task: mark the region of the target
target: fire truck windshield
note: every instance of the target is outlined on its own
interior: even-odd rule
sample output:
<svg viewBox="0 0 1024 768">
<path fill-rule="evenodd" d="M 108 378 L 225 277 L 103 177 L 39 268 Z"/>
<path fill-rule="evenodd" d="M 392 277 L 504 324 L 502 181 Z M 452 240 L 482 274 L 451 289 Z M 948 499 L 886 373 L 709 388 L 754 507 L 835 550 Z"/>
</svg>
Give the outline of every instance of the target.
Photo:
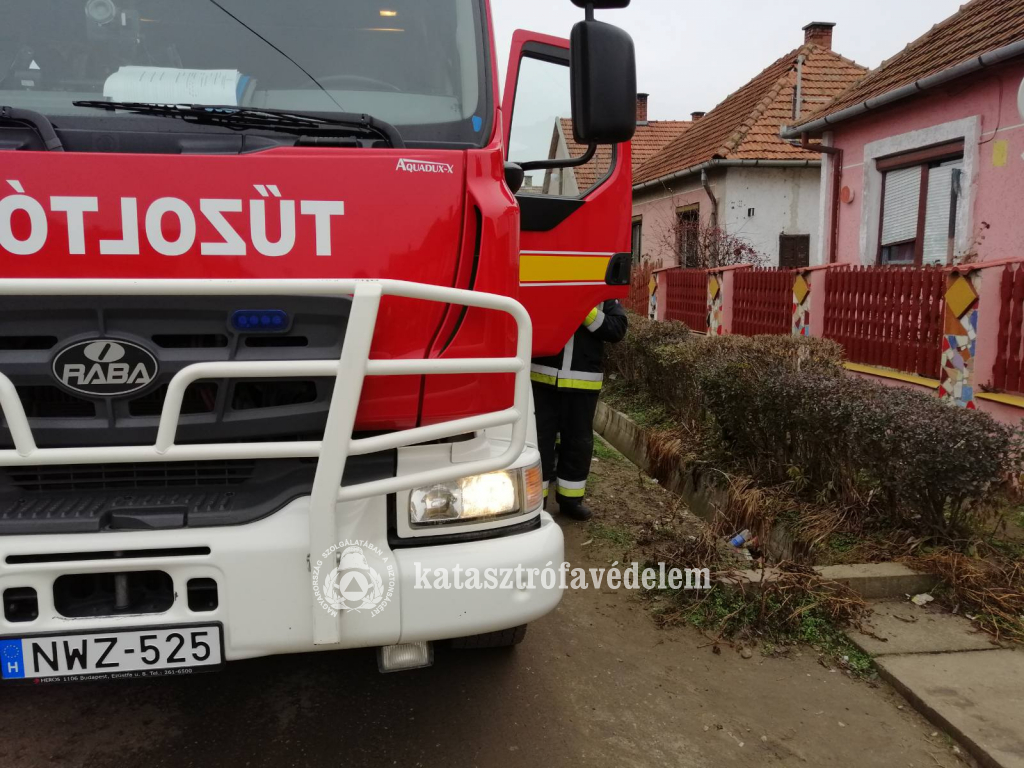
<svg viewBox="0 0 1024 768">
<path fill-rule="evenodd" d="M 210 104 L 323 113 L 365 113 L 396 126 L 408 142 L 482 145 L 490 123 L 489 58 L 481 0 L 0 0 L 0 103 L 66 119 L 94 110 L 73 107 L 74 101 L 106 99 L 114 101 L 165 104 Z M 144 119 L 128 112 L 107 113 L 127 122 Z"/>
</svg>

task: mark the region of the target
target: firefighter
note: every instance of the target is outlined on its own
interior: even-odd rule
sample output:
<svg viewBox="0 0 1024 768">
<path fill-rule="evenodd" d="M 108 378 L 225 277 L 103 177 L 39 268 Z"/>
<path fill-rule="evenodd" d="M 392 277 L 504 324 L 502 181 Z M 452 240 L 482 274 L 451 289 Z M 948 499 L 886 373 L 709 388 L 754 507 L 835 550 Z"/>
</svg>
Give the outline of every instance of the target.
<svg viewBox="0 0 1024 768">
<path fill-rule="evenodd" d="M 575 520 L 589 520 L 593 512 L 583 504 L 593 451 L 593 421 L 603 379 L 603 354 L 605 342 L 617 343 L 624 338 L 627 328 L 627 316 L 617 300 L 609 300 L 591 310 L 564 349 L 554 356 L 534 359 L 531 366 L 538 438 L 542 462 L 545 499 L 554 484 L 560 511 Z"/>
</svg>

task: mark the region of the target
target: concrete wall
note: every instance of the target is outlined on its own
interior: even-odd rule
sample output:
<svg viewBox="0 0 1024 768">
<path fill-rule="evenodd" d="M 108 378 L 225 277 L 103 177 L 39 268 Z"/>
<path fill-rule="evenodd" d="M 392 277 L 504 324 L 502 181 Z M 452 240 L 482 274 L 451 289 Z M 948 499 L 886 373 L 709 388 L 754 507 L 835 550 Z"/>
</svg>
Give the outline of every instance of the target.
<svg viewBox="0 0 1024 768">
<path fill-rule="evenodd" d="M 970 254 L 983 261 L 1024 255 L 1024 222 L 1019 212 L 1019 202 L 1024 196 L 1024 122 L 1017 108 L 1017 93 L 1024 75 L 1024 62 L 1018 61 L 954 81 L 946 87 L 885 108 L 861 118 L 836 125 L 831 135 L 831 143 L 845 151 L 842 185 L 855 193 L 852 202 L 839 204 L 838 261 L 852 263 L 872 264 L 876 261 L 881 175 L 874 167 L 875 158 L 897 152 L 921 148 L 957 138 L 965 139 L 964 188 L 966 205 L 962 208 L 955 251 L 958 258 Z"/>
<path fill-rule="evenodd" d="M 810 234 L 812 259 L 817 248 L 820 224 L 819 196 L 821 172 L 819 168 L 787 168 L 733 167 L 711 170 L 708 175 L 713 194 L 718 200 L 719 224 L 728 234 L 742 238 L 767 257 L 769 266 L 778 266 L 780 234 Z M 677 256 L 674 237 L 677 208 L 696 203 L 700 205 L 701 220 L 706 225 L 711 218 L 712 204 L 701 185 L 699 173 L 634 193 L 633 217 L 641 216 L 643 222 L 642 253 L 656 268 L 675 265 Z M 749 208 L 754 208 L 754 216 L 748 216 Z"/>
<path fill-rule="evenodd" d="M 819 208 L 820 168 L 728 168 L 723 199 L 719 202 L 720 221 L 729 234 L 741 237 L 759 252 L 766 255 L 772 267 L 779 264 L 779 234 L 810 235 L 810 254 L 816 253 L 819 234 Z M 749 208 L 754 208 L 754 216 L 748 216 Z"/>
</svg>

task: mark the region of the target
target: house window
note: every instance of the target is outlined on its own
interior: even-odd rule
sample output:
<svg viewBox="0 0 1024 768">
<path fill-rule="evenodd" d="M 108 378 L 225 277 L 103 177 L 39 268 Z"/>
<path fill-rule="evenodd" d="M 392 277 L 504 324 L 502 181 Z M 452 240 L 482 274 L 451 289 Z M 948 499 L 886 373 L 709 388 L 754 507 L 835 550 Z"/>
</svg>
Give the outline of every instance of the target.
<svg viewBox="0 0 1024 768">
<path fill-rule="evenodd" d="M 632 221 L 631 238 L 631 244 L 632 260 L 634 265 L 639 265 L 642 257 L 642 217 L 637 217 Z"/>
<path fill-rule="evenodd" d="M 810 235 L 796 235 L 780 234 L 779 251 L 780 255 L 779 264 L 780 268 L 787 269 L 805 268 L 809 266 L 810 241 Z"/>
<path fill-rule="evenodd" d="M 881 265 L 922 265 L 951 263 L 956 233 L 957 210 L 960 198 L 960 178 L 963 166 L 963 140 L 923 150 L 877 160 L 877 168 L 883 174 L 881 223 L 878 256 Z"/>
<path fill-rule="evenodd" d="M 679 264 L 688 268 L 694 268 L 699 266 L 699 231 L 700 221 L 699 204 L 694 204 L 677 209 L 677 256 Z"/>
</svg>

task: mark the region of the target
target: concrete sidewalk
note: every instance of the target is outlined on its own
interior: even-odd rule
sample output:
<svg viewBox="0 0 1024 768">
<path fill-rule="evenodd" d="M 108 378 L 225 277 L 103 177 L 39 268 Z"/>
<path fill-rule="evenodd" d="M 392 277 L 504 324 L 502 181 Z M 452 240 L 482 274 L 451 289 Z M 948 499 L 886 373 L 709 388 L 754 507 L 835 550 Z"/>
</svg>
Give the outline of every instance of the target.
<svg viewBox="0 0 1024 768">
<path fill-rule="evenodd" d="M 857 646 L 874 657 L 881 676 L 896 688 L 926 717 L 956 740 L 979 764 L 988 768 L 1024 768 L 1024 652 L 1000 647 L 988 635 L 974 630 L 968 619 L 904 601 L 873 604 L 874 614 L 862 631 L 852 630 L 847 634 Z"/>
</svg>

